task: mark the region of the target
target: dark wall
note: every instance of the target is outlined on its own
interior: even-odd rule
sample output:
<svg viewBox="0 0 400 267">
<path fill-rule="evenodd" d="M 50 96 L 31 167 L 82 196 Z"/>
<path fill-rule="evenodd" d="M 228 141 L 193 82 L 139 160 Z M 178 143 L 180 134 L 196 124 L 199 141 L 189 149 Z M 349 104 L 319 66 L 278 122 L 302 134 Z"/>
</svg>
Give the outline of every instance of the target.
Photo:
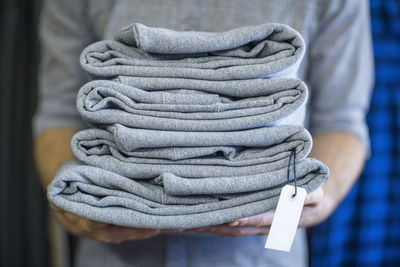
<svg viewBox="0 0 400 267">
<path fill-rule="evenodd" d="M 31 120 L 35 108 L 37 89 L 38 49 L 37 28 L 40 0 L 1 0 L 0 5 L 0 139 L 0 234 L 1 241 L 0 266 L 48 266 L 48 247 L 46 235 L 46 220 L 45 216 L 46 206 L 44 194 L 39 184 L 34 168 L 32 152 Z"/>
</svg>

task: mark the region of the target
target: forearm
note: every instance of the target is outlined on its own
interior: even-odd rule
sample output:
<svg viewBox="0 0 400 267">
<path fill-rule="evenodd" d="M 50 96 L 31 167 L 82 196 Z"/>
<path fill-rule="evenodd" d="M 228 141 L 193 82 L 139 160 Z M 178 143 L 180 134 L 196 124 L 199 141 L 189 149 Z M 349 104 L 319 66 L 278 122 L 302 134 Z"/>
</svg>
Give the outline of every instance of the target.
<svg viewBox="0 0 400 267">
<path fill-rule="evenodd" d="M 330 172 L 330 176 L 327 182 L 323 186 L 324 197 L 329 198 L 331 205 L 328 207 L 331 213 L 343 199 L 347 194 L 359 176 L 364 164 L 366 153 L 365 149 L 360 140 L 353 135 L 345 132 L 334 131 L 330 132 L 315 134 L 313 137 L 314 144 L 310 156 L 315 158 L 325 163 L 329 168 Z"/>
<path fill-rule="evenodd" d="M 58 168 L 64 163 L 74 158 L 70 146 L 70 141 L 72 137 L 78 130 L 69 128 L 56 128 L 47 130 L 42 133 L 35 139 L 34 144 L 34 153 L 36 166 L 40 177 L 41 183 L 44 189 L 46 189 L 48 185 L 52 180 Z"/>
</svg>

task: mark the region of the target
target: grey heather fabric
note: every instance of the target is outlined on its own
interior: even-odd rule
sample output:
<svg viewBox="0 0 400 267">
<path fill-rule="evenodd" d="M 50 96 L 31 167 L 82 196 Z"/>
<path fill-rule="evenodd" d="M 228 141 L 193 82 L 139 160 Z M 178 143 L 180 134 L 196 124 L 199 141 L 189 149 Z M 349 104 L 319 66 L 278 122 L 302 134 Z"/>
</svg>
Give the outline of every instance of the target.
<svg viewBox="0 0 400 267">
<path fill-rule="evenodd" d="M 368 6 L 367 0 L 322 0 L 318 1 L 296 0 L 267 1 L 263 0 L 204 0 L 200 1 L 152 0 L 147 1 L 137 0 L 122 1 L 116 0 L 46 0 L 43 6 L 41 29 L 42 60 L 40 80 L 40 100 L 33 124 L 35 135 L 55 127 L 87 128 L 74 106 L 77 91 L 87 80 L 87 76 L 79 67 L 79 55 L 86 46 L 101 39 L 111 39 L 114 32 L 126 24 L 136 21 L 156 27 L 164 27 L 177 30 L 222 31 L 245 25 L 251 25 L 269 22 L 278 22 L 290 25 L 301 33 L 307 44 L 307 53 L 299 69 L 299 77 L 307 83 L 312 93 L 308 114 L 312 132 L 340 130 L 354 134 L 360 138 L 367 147 L 368 139 L 364 118 L 371 89 L 372 69 Z M 154 239 L 127 242 L 117 245 L 100 243 L 95 241 L 83 239 L 84 247 L 77 251 L 78 266 L 114 267 L 143 266 L 183 267 L 216 266 L 226 267 L 261 266 L 307 266 L 307 253 L 304 230 L 294 244 L 291 253 L 278 252 L 264 249 L 265 236 L 252 236 L 236 238 L 205 235 L 186 235 L 178 234 L 164 235 Z"/>
<path fill-rule="evenodd" d="M 126 79 L 131 84 L 138 84 L 138 88 L 106 80 L 96 80 L 88 83 L 79 90 L 77 98 L 77 108 L 84 119 L 88 122 L 99 126 L 116 123 L 132 127 L 151 129 L 181 131 L 223 131 L 247 129 L 276 124 L 297 124 L 302 125 L 305 113 L 305 102 L 307 98 L 307 89 L 304 83 L 296 79 L 261 79 L 230 81 L 202 81 L 187 79 L 159 79 L 155 78 L 127 79 L 121 78 L 124 83 Z M 141 86 L 146 87 L 146 92 Z"/>
<path fill-rule="evenodd" d="M 317 132 L 336 130 L 348 132 L 360 138 L 367 149 L 368 145 L 368 134 L 364 117 L 368 107 L 373 78 L 371 39 L 368 0 L 324 0 L 311 2 L 307 0 L 281 0 L 278 5 L 275 1 L 255 0 L 206 0 L 202 1 L 152 0 L 144 2 L 139 0 L 122 1 L 112 0 L 51 0 L 44 3 L 40 30 L 40 36 L 42 48 L 42 55 L 40 75 L 40 99 L 33 123 L 35 136 L 50 128 L 61 127 L 86 128 L 85 124 L 80 117 L 75 107 L 76 94 L 80 87 L 89 80 L 79 65 L 79 55 L 85 47 L 94 42 L 104 39 L 111 39 L 115 33 L 124 26 L 135 21 L 154 27 L 162 27 L 170 29 L 221 32 L 246 25 L 262 24 L 268 22 L 277 22 L 289 25 L 301 33 L 307 45 L 307 51 L 299 68 L 298 77 L 306 83 L 312 95 L 307 110 L 306 126 L 312 133 Z"/>
<path fill-rule="evenodd" d="M 310 151 L 312 142 L 309 133 L 299 125 L 264 127 L 291 123 L 303 125 L 307 88 L 301 81 L 293 78 L 272 78 L 295 76 L 305 49 L 302 37 L 290 27 L 279 24 L 266 24 L 239 28 L 222 33 L 180 32 L 134 24 L 119 33 L 116 39 L 103 41 L 91 45 L 82 52 L 81 61 L 83 68 L 96 77 L 113 78 L 114 81 L 98 80 L 87 83 L 78 91 L 77 107 L 84 120 L 108 130 L 92 129 L 79 132 L 72 138 L 71 145 L 74 155 L 89 166 L 68 164 L 59 170 L 48 191 L 50 200 L 61 209 L 93 220 L 126 226 L 144 228 L 190 228 L 218 224 L 262 213 L 275 207 L 281 187 L 287 183 L 289 172 L 296 170 L 297 184 L 312 192 L 325 181 L 329 173 L 325 165 L 315 159 L 304 159 Z M 294 166 L 287 166 L 295 155 Z"/>
<path fill-rule="evenodd" d="M 305 51 L 304 40 L 298 32 L 286 25 L 274 23 L 268 23 L 259 25 L 242 27 L 222 32 L 175 31 L 167 29 L 149 27 L 136 23 L 125 28 L 115 36 L 116 40 L 104 40 L 88 46 L 81 54 L 80 63 L 86 71 L 96 77 L 132 76 L 147 77 L 182 78 L 188 78 L 204 80 L 231 80 L 289 76 L 294 78 Z"/>
<path fill-rule="evenodd" d="M 48 198 L 58 207 L 81 217 L 122 226 L 159 229 L 192 228 L 225 223 L 237 219 L 262 213 L 274 208 L 277 202 L 281 188 L 287 181 L 287 170 L 283 169 L 272 173 L 265 173 L 263 178 L 250 175 L 239 177 L 242 186 L 246 186 L 246 192 L 237 194 L 230 194 L 229 196 L 214 194 L 216 185 L 220 187 L 225 184 L 226 190 L 231 183 L 223 182 L 219 183 L 217 178 L 212 178 L 217 184 L 209 184 L 203 188 L 202 194 L 196 197 L 184 183 L 178 182 L 171 187 L 175 191 L 169 192 L 170 187 L 134 180 L 96 167 L 79 165 L 75 162 L 69 162 L 59 169 L 48 190 Z M 325 165 L 314 159 L 306 159 L 296 163 L 297 185 L 303 187 L 309 192 L 314 190 L 324 182 L 329 174 Z M 280 176 L 280 181 L 276 181 L 275 184 L 269 184 L 267 180 Z M 182 185 L 183 190 L 177 193 L 181 196 L 175 196 L 176 190 Z M 234 179 L 238 177 L 230 177 L 221 179 Z"/>
<path fill-rule="evenodd" d="M 117 124 L 108 128 L 109 131 L 98 129 L 84 130 L 75 134 L 71 141 L 71 147 L 74 154 L 78 159 L 85 163 L 114 171 L 132 178 L 141 179 L 153 178 L 164 172 L 170 172 L 182 176 L 195 178 L 219 176 L 228 176 L 264 172 L 268 172 L 287 167 L 291 152 L 295 149 L 297 159 L 300 160 L 306 157 L 311 149 L 312 143 L 311 137 L 305 129 L 299 126 L 290 126 L 268 127 L 244 131 L 228 132 L 193 132 L 159 131 L 136 129 L 128 128 Z"/>
</svg>

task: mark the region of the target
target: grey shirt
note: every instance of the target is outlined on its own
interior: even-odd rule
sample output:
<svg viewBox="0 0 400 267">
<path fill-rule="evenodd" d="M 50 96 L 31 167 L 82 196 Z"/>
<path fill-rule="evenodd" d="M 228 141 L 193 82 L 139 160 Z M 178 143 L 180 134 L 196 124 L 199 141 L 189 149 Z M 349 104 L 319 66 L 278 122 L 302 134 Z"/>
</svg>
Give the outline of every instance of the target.
<svg viewBox="0 0 400 267">
<path fill-rule="evenodd" d="M 41 23 L 42 60 L 40 71 L 40 101 L 34 121 L 34 127 L 36 135 L 47 129 L 57 127 L 86 128 L 75 107 L 75 100 L 78 89 L 89 79 L 79 65 L 79 54 L 88 45 L 97 40 L 111 38 L 116 31 L 125 25 L 137 22 L 150 26 L 169 28 L 177 30 L 222 31 L 241 26 L 273 22 L 286 23 L 301 33 L 307 45 L 307 51 L 298 73 L 299 78 L 306 82 L 310 90 L 310 98 L 307 111 L 308 128 L 312 133 L 337 130 L 351 133 L 358 137 L 368 150 L 368 136 L 365 120 L 373 81 L 372 54 L 368 4 L 366 0 L 283 0 L 279 1 L 265 0 L 148 0 L 144 1 L 134 0 L 47 0 L 44 6 Z M 167 266 L 270 266 L 281 266 L 305 264 L 306 260 L 304 233 L 300 232 L 291 254 L 281 256 L 274 252 L 262 249 L 266 237 L 258 236 L 239 238 L 210 237 L 201 235 L 167 235 L 141 242 L 128 242 L 120 246 L 107 245 L 85 240 L 81 243 L 78 261 L 84 267 L 88 261 L 95 266 L 142 266 L 144 261 L 150 266 L 157 266 L 156 262 L 163 262 Z M 146 246 L 153 249 L 151 254 L 144 252 Z"/>
</svg>

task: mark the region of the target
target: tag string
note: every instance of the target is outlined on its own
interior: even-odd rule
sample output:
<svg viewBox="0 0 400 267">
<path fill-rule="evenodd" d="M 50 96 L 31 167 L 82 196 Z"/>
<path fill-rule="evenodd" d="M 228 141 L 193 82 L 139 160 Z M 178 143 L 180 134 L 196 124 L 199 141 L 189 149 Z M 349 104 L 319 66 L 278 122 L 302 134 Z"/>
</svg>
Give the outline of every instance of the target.
<svg viewBox="0 0 400 267">
<path fill-rule="evenodd" d="M 287 174 L 287 183 L 291 182 L 290 181 L 290 170 L 291 160 L 293 157 L 293 167 L 294 181 L 295 191 L 293 195 L 290 197 L 295 198 L 297 194 L 297 184 L 296 167 L 296 148 L 293 148 L 291 151 L 291 152 L 288 163 Z"/>
</svg>

